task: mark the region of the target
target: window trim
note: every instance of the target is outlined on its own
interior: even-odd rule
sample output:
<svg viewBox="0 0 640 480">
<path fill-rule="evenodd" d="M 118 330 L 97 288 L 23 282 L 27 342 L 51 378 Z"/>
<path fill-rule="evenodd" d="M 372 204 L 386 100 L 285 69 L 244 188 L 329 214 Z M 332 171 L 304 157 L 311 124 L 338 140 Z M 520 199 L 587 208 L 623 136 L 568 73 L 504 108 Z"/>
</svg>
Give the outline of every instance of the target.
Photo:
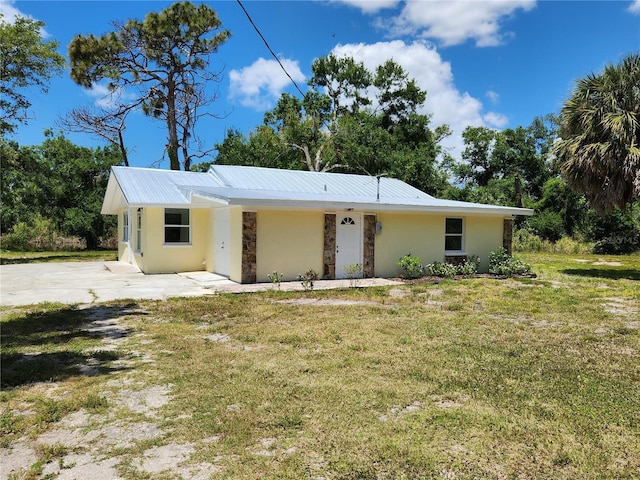
<svg viewBox="0 0 640 480">
<path fill-rule="evenodd" d="M 465 250 L 465 241 L 464 235 L 465 231 L 464 220 L 462 217 L 445 217 L 445 254 L 464 254 Z M 447 233 L 447 224 L 449 220 L 460 220 L 461 232 L 459 233 Z M 447 238 L 460 238 L 460 250 L 451 250 L 446 248 Z"/>
<path fill-rule="evenodd" d="M 187 208 L 164 208 L 163 215 L 163 246 L 187 246 L 191 245 L 191 221 L 192 217 L 191 213 L 191 209 Z M 184 224 L 167 224 L 166 221 L 167 210 L 182 211 L 186 211 L 188 218 L 188 223 Z M 167 241 L 167 228 L 172 228 L 187 229 L 188 241 Z"/>
<path fill-rule="evenodd" d="M 129 213 L 126 209 L 124 212 L 123 210 L 122 225 L 122 236 L 120 241 L 124 243 L 128 242 L 129 240 Z"/>
</svg>

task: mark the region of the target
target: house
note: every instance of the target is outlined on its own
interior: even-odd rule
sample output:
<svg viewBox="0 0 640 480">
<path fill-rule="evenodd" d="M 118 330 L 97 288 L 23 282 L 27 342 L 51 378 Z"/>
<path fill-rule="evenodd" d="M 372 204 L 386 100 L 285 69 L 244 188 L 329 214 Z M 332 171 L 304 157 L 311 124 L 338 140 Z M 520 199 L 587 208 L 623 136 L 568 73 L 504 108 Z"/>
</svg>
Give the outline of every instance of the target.
<svg viewBox="0 0 640 480">
<path fill-rule="evenodd" d="M 503 246 L 510 249 L 514 215 L 531 215 L 533 210 L 437 199 L 397 179 L 346 174 L 283 170 L 253 167 L 214 165 L 205 173 L 186 172 L 126 167 L 112 167 L 101 213 L 118 216 L 119 260 L 135 265 L 148 274 L 205 270 L 225 276 L 238 283 L 268 282 L 268 274 L 276 270 L 291 280 L 310 269 L 317 271 L 322 279 L 344 278 L 346 265 L 361 264 L 365 277 L 394 277 L 398 275 L 397 260 L 408 253 L 418 256 L 426 263 L 445 260 L 455 262 L 474 254 L 481 259 L 480 269 L 486 271 L 489 252 Z"/>
</svg>

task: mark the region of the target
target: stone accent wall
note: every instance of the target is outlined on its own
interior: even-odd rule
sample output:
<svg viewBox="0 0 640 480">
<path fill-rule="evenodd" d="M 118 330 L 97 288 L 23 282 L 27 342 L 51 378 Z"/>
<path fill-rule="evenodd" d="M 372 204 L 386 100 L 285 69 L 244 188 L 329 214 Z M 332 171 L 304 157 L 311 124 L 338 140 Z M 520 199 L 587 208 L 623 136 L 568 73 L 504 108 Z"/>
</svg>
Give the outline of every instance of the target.
<svg viewBox="0 0 640 480">
<path fill-rule="evenodd" d="M 323 261 L 323 279 L 335 279 L 336 249 L 336 214 L 325 214 L 324 219 L 324 238 Z"/>
<path fill-rule="evenodd" d="M 241 277 L 241 283 L 255 283 L 257 267 L 256 260 L 257 234 L 257 212 L 242 212 L 242 254 Z"/>
<path fill-rule="evenodd" d="M 512 254 L 512 247 L 513 225 L 513 219 L 504 219 L 503 226 L 503 246 L 510 255 Z"/>
<path fill-rule="evenodd" d="M 375 251 L 375 233 L 376 215 L 364 215 L 363 236 L 363 277 L 368 278 L 373 277 L 375 273 L 374 257 Z"/>
</svg>

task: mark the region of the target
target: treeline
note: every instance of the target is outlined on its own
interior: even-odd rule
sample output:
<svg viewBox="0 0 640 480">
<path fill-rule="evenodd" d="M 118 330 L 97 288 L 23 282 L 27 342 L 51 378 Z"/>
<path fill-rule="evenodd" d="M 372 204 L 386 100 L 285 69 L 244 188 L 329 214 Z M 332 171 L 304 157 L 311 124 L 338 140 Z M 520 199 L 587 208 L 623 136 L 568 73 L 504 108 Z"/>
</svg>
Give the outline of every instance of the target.
<svg viewBox="0 0 640 480">
<path fill-rule="evenodd" d="M 115 147 L 88 148 L 75 145 L 61 134 L 55 135 L 48 131 L 44 142 L 38 146 L 19 146 L 16 142 L 0 140 L 0 157 L 2 173 L 0 178 L 1 198 L 0 206 L 2 242 L 2 248 L 22 250 L 37 249 L 51 249 L 58 237 L 77 237 L 83 240 L 87 248 L 94 249 L 116 236 L 116 219 L 111 216 L 103 216 L 100 212 L 108 178 L 110 167 L 121 163 L 120 154 Z"/>
</svg>

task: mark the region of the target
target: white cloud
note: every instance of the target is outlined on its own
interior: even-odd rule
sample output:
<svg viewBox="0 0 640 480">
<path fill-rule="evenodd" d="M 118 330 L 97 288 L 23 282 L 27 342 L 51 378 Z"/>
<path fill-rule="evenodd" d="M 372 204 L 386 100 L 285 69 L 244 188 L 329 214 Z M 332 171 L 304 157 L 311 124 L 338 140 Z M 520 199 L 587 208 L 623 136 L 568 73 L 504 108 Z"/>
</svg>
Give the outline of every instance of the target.
<svg viewBox="0 0 640 480">
<path fill-rule="evenodd" d="M 15 2 L 14 0 L 0 0 L 0 15 L 2 15 L 2 20 L 8 24 L 14 24 L 16 17 L 21 17 L 26 18 L 32 20 L 37 20 L 30 15 L 22 13 L 21 11 L 14 6 Z M 44 38 L 48 38 L 49 36 L 45 29 L 41 27 L 40 30 L 40 35 Z"/>
<path fill-rule="evenodd" d="M 276 61 L 260 58 L 252 64 L 240 70 L 233 70 L 229 72 L 230 84 L 229 97 L 233 99 L 237 98 L 242 105 L 259 110 L 265 110 L 273 107 L 283 90 L 292 83 Z M 296 83 L 303 82 L 306 78 L 300 69 L 297 61 L 286 59 L 280 59 L 282 63 Z"/>
<path fill-rule="evenodd" d="M 128 93 L 123 88 L 118 88 L 112 92 L 105 84 L 95 84 L 89 89 L 85 89 L 86 94 L 95 99 L 94 104 L 99 107 L 108 110 L 126 101 L 136 99 L 135 95 Z"/>
<path fill-rule="evenodd" d="M 0 14 L 3 15 L 3 21 L 9 24 L 14 24 L 15 18 L 19 16 L 23 17 L 30 18 L 30 17 L 20 12 L 14 5 L 14 0 L 0 0 Z"/>
<path fill-rule="evenodd" d="M 383 9 L 389 8 L 393 8 L 400 3 L 400 0 L 330 0 L 334 3 L 341 3 L 349 5 L 360 9 L 364 13 L 370 14 L 375 13 Z"/>
<path fill-rule="evenodd" d="M 487 91 L 485 95 L 493 104 L 497 104 L 499 102 L 500 96 L 497 92 L 490 90 L 488 91 Z"/>
<path fill-rule="evenodd" d="M 489 112 L 482 116 L 483 120 L 487 126 L 494 128 L 501 129 L 505 127 L 508 123 L 508 118 L 504 115 L 499 113 L 493 112 Z"/>
<path fill-rule="evenodd" d="M 634 14 L 640 15 L 640 0 L 634 0 L 630 6 L 628 7 L 628 11 Z"/>
<path fill-rule="evenodd" d="M 373 44 L 355 44 L 339 45 L 332 50 L 338 56 L 349 56 L 363 63 L 370 71 L 387 60 L 392 59 L 403 67 L 411 78 L 415 79 L 418 86 L 428 92 L 423 112 L 431 115 L 431 129 L 445 123 L 451 127 L 453 134 L 442 142 L 454 157 L 459 157 L 464 147 L 462 132 L 468 126 L 481 126 L 502 127 L 507 124 L 507 117 L 498 113 L 491 112 L 483 115 L 482 111 L 483 107 L 482 102 L 465 92 L 460 92 L 456 87 L 450 64 L 442 60 L 436 49 L 423 41 L 417 41 L 410 44 L 398 40 Z"/>
<path fill-rule="evenodd" d="M 528 11 L 535 7 L 537 0 L 496 0 L 488 1 L 454 0 L 445 1 L 441 0 L 407 0 L 400 15 L 390 20 L 378 20 L 378 25 L 383 27 L 387 26 L 391 34 L 398 35 L 415 35 L 439 40 L 444 47 L 463 43 L 472 38 L 478 47 L 495 46 L 501 44 L 504 38 L 513 34 L 501 32 L 501 22 L 504 18 L 512 15 L 518 9 Z"/>
</svg>

